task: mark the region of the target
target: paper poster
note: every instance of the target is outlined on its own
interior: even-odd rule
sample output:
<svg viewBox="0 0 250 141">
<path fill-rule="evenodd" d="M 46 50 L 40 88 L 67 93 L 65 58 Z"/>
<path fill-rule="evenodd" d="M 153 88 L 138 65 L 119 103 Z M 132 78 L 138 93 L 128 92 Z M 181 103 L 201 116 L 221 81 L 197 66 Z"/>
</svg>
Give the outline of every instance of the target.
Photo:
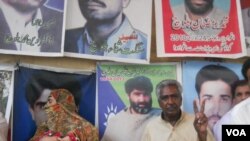
<svg viewBox="0 0 250 141">
<path fill-rule="evenodd" d="M 54 89 L 66 89 L 71 92 L 74 97 L 75 103 L 78 108 L 78 114 L 94 125 L 95 123 L 95 99 L 96 77 L 95 73 L 76 70 L 71 70 L 59 68 L 52 68 L 41 66 L 26 65 L 20 64 L 19 69 L 15 71 L 14 103 L 13 110 L 13 114 L 12 141 L 27 141 L 33 137 L 35 133 L 37 126 L 45 121 L 46 115 L 43 108 L 42 108 L 47 101 L 47 97 L 50 91 Z"/>
<path fill-rule="evenodd" d="M 247 55 L 250 56 L 250 25 L 249 27 L 250 23 L 250 1 L 248 0 L 242 0 L 240 1 L 241 3 L 241 7 L 242 17 L 244 30 L 245 40 L 246 45 L 247 49 Z"/>
<path fill-rule="evenodd" d="M 41 1 L 32 2 L 28 1 L 24 2 L 18 1 L 13 1 L 11 5 L 6 2 L 2 0 L 0 3 L 0 53 L 7 54 L 29 55 L 34 56 L 63 56 L 64 32 L 65 24 L 66 0 L 39 0 Z"/>
<path fill-rule="evenodd" d="M 183 110 L 189 113 L 194 113 L 193 108 L 193 101 L 197 99 L 197 104 L 201 102 L 201 100 L 205 100 L 205 108 L 204 112 L 208 119 L 208 127 L 212 130 L 217 121 L 226 113 L 230 110 L 233 105 L 233 99 L 232 86 L 236 81 L 244 79 L 241 73 L 242 64 L 238 63 L 220 62 L 196 61 L 187 61 L 183 63 L 182 68 L 183 72 L 182 74 L 183 78 L 182 82 L 183 86 Z"/>
<path fill-rule="evenodd" d="M 173 79 L 177 80 L 181 82 L 181 69 L 179 63 L 165 63 L 161 64 L 141 65 L 118 64 L 104 63 L 100 63 L 97 67 L 97 85 L 98 117 L 98 124 L 100 136 L 100 139 L 105 140 L 117 140 L 120 138 L 124 138 L 134 140 L 138 140 L 141 136 L 144 126 L 148 119 L 155 117 L 157 115 L 151 114 L 158 109 L 160 115 L 160 110 L 157 99 L 155 89 L 156 85 L 161 81 L 165 79 Z M 138 89 L 144 90 L 147 95 L 151 96 L 148 100 L 142 101 L 142 105 L 147 105 L 146 108 L 136 110 L 138 114 L 134 114 L 129 110 L 136 109 L 135 106 L 131 105 L 136 105 L 134 100 L 139 97 L 139 94 L 132 99 L 129 89 L 133 90 Z M 110 135 L 109 133 L 109 129 L 114 130 Z M 116 122 L 121 122 L 121 124 L 116 124 Z M 150 93 L 150 88 L 152 88 L 152 92 Z M 120 130 L 115 130 L 120 127 Z M 131 112 L 130 114 L 127 112 Z"/>
<path fill-rule="evenodd" d="M 151 36 L 152 7 L 152 0 L 141 0 L 121 2 L 122 1 L 115 1 L 111 3 L 107 1 L 89 1 L 84 0 L 80 1 L 68 1 L 66 29 L 65 36 L 65 47 L 64 51 L 66 56 L 99 60 L 110 60 L 120 62 L 129 62 L 135 63 L 148 64 L 150 56 Z"/>
<path fill-rule="evenodd" d="M 196 1 L 193 3 L 189 0 L 155 0 L 156 29 L 157 55 L 159 57 L 184 57 L 188 56 L 199 57 L 207 57 L 230 58 L 238 58 L 246 55 L 246 52 L 243 34 L 242 22 L 240 8 L 240 2 L 233 0 L 228 0 L 220 1 L 222 0 Z"/>
<path fill-rule="evenodd" d="M 15 67 L 14 65 L 0 64 L 0 111 L 5 118 L 7 122 L 8 123 L 9 123 L 11 114 L 12 103 L 13 95 L 14 77 L 14 73 Z"/>
</svg>

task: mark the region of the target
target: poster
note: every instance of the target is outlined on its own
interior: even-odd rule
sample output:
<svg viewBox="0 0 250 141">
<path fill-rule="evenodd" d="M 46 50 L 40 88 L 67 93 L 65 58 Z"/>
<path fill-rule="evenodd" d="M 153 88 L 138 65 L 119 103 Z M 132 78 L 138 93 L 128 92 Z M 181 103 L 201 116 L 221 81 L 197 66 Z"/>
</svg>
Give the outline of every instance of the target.
<svg viewBox="0 0 250 141">
<path fill-rule="evenodd" d="M 11 5 L 6 3 L 5 1 L 1 1 L 0 4 L 0 53 L 7 54 L 29 55 L 32 56 L 63 56 L 64 32 L 65 24 L 66 8 L 65 8 L 67 0 L 42 0 L 34 2 L 27 1 L 23 2 L 19 1 L 13 1 Z"/>
<path fill-rule="evenodd" d="M 244 34 L 243 32 L 240 5 L 240 1 L 231 0 L 195 1 L 192 5 L 192 1 L 188 0 L 155 0 L 156 29 L 157 55 L 159 57 L 185 57 L 189 56 L 196 57 L 207 57 L 230 58 L 238 58 L 242 57 L 246 55 L 246 50 L 244 40 Z M 184 9 L 189 9 L 187 11 Z"/>
<path fill-rule="evenodd" d="M 57 68 L 53 68 L 41 66 L 22 64 L 20 64 L 19 69 L 15 71 L 14 103 L 13 108 L 13 112 L 12 141 L 28 141 L 34 134 L 36 130 L 37 125 L 41 123 L 46 119 L 46 115 L 42 108 L 46 101 L 50 90 L 55 89 L 63 88 L 69 90 L 74 96 L 76 105 L 78 106 L 78 114 L 94 125 L 95 123 L 95 93 L 96 77 L 95 73 L 82 70 L 76 70 Z"/>
<path fill-rule="evenodd" d="M 13 96 L 14 77 L 14 75 L 15 65 L 5 64 L 0 64 L 0 112 L 2 113 L 6 120 L 9 125 L 11 118 L 11 112 Z"/>
<path fill-rule="evenodd" d="M 247 56 L 250 56 L 250 26 L 249 28 L 250 22 L 250 1 L 246 0 L 240 0 L 241 4 L 241 10 L 243 22 L 244 32 L 245 37 L 245 41 L 247 49 Z"/>
<path fill-rule="evenodd" d="M 148 64 L 150 56 L 151 36 L 152 7 L 152 0 L 138 0 L 134 1 L 128 1 L 124 2 L 120 1 L 114 1 L 111 3 L 108 1 L 81 1 L 78 5 L 78 1 L 68 1 L 67 9 L 67 20 L 66 25 L 64 55 L 71 57 L 92 59 L 99 60 L 110 60 L 118 62 L 122 62 Z"/>
<path fill-rule="evenodd" d="M 98 117 L 97 115 L 100 139 L 105 140 L 122 140 L 118 138 L 121 138 L 131 140 L 136 140 L 140 139 L 142 131 L 148 119 L 155 117 L 158 114 L 151 116 L 147 115 L 154 110 L 159 110 L 158 100 L 157 99 L 155 89 L 156 85 L 161 81 L 165 79 L 173 79 L 177 80 L 181 83 L 181 72 L 180 63 L 168 63 L 145 65 L 137 65 L 106 63 L 101 63 L 97 65 L 97 99 Z M 143 102 L 148 104 L 151 99 L 151 103 L 148 109 L 147 113 L 136 111 L 140 114 L 132 114 L 132 112 L 127 115 L 125 113 L 129 112 L 128 109 L 135 109 L 132 103 L 136 103 L 133 98 L 129 96 L 132 92 L 129 95 L 126 89 L 133 89 L 133 87 L 140 87 L 135 89 L 141 89 L 149 96 L 151 96 L 150 100 Z M 119 118 L 123 114 L 125 114 L 124 119 L 118 119 L 121 124 L 119 124 L 115 127 L 111 127 L 113 120 Z M 115 135 L 109 135 L 107 129 L 113 129 Z M 153 89 L 151 93 L 148 89 L 143 90 L 143 86 Z M 117 126 L 121 126 L 119 130 L 117 128 Z M 151 84 L 149 84 L 149 80 L 151 80 Z M 161 110 L 157 113 L 160 114 Z"/>
<path fill-rule="evenodd" d="M 193 108 L 193 101 L 196 100 L 198 105 L 201 100 L 205 100 L 205 107 L 204 112 L 208 119 L 208 126 L 212 131 L 214 126 L 219 119 L 226 113 L 230 110 L 233 105 L 233 99 L 232 86 L 236 81 L 244 79 L 241 73 L 242 64 L 238 63 L 220 62 L 196 61 L 187 61 L 183 63 L 182 67 L 183 73 L 182 71 L 183 81 L 183 110 L 189 113 L 194 113 Z"/>
</svg>

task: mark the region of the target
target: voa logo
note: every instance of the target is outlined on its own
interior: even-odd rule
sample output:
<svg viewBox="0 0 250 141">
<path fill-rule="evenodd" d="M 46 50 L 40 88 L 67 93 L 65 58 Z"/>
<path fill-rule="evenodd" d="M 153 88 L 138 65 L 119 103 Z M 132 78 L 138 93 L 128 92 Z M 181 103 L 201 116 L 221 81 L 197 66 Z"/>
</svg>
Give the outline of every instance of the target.
<svg viewBox="0 0 250 141">
<path fill-rule="evenodd" d="M 230 135 L 235 136 L 246 136 L 246 133 L 244 129 L 239 130 L 241 129 L 226 129 L 226 132 L 228 136 L 232 136 Z"/>
</svg>

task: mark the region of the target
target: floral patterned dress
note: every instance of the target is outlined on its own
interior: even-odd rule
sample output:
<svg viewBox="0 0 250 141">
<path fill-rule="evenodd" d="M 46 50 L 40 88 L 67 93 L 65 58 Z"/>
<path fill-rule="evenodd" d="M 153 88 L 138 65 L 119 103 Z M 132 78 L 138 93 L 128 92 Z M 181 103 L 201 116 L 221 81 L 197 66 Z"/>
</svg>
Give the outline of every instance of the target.
<svg viewBox="0 0 250 141">
<path fill-rule="evenodd" d="M 76 105 L 75 104 L 73 95 L 67 90 L 65 89 L 55 89 L 57 90 L 52 90 L 50 94 L 50 97 L 52 97 L 56 100 L 56 104 L 55 104 L 51 106 L 46 106 L 48 102 L 47 103 L 44 109 L 48 116 L 48 120 L 40 125 L 37 129 L 36 133 L 35 134 L 30 140 L 31 141 L 38 141 L 45 136 L 56 136 L 62 138 L 66 136 L 69 136 L 70 140 L 73 141 L 98 141 L 98 132 L 96 128 L 89 122 L 80 116 L 76 113 L 77 109 Z"/>
</svg>

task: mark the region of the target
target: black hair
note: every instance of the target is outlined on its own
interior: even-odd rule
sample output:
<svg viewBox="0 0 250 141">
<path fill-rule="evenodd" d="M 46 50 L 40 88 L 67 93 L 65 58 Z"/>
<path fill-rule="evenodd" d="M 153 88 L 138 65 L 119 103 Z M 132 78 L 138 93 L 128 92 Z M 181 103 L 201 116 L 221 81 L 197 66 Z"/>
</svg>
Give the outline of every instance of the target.
<svg viewBox="0 0 250 141">
<path fill-rule="evenodd" d="M 248 87 L 248 81 L 246 80 L 239 80 L 235 81 L 232 85 L 231 90 L 232 90 L 233 98 L 235 97 L 235 92 L 237 88 L 237 87 L 242 86 L 243 86 L 247 85 Z"/>
<path fill-rule="evenodd" d="M 152 93 L 153 89 L 153 87 L 152 83 L 150 79 L 144 76 L 139 76 L 132 78 L 128 79 L 125 83 L 125 90 L 127 94 L 130 94 L 132 90 L 133 91 L 134 89 L 141 90 L 145 90 L 147 92 Z"/>
<path fill-rule="evenodd" d="M 207 65 L 200 69 L 196 76 L 195 88 L 199 96 L 200 92 L 201 86 L 204 82 L 209 81 L 221 80 L 226 83 L 231 87 L 233 83 L 239 79 L 236 73 L 230 69 L 224 66 L 218 65 Z"/>
<path fill-rule="evenodd" d="M 44 89 L 56 89 L 63 88 L 69 90 L 73 95 L 75 99 L 75 104 L 78 105 L 80 101 L 81 93 L 81 85 L 75 74 L 69 74 L 61 73 L 46 71 L 39 71 L 37 72 L 36 72 L 31 76 L 26 85 L 25 94 L 26 99 L 30 106 L 33 108 L 36 101 L 41 95 Z"/>
<path fill-rule="evenodd" d="M 250 58 L 248 58 L 248 59 L 244 61 L 241 71 L 242 74 L 246 81 L 247 79 L 248 81 L 247 72 L 249 68 L 250 70 Z"/>
</svg>

